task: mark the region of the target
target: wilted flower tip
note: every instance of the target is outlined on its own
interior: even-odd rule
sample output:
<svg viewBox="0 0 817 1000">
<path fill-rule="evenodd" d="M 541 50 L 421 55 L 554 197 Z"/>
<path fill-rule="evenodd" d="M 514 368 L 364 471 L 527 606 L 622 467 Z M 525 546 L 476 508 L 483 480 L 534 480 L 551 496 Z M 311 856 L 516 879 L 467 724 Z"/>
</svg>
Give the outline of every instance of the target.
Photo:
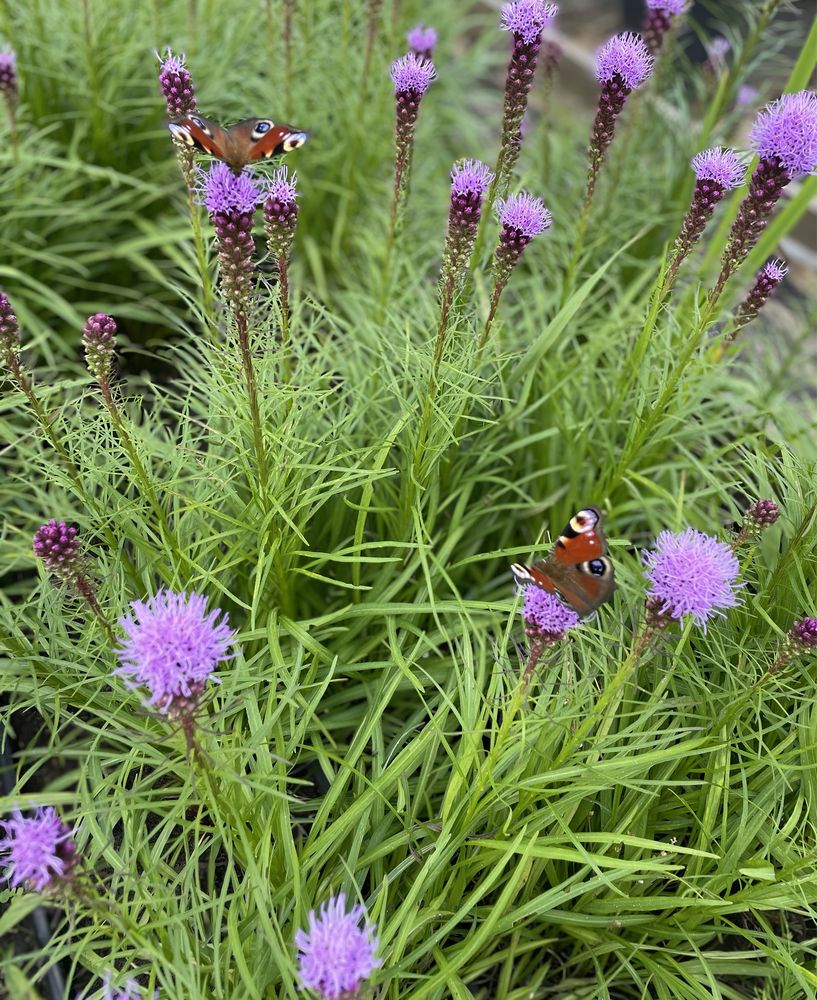
<svg viewBox="0 0 817 1000">
<path fill-rule="evenodd" d="M 503 5 L 501 12 L 501 28 L 510 32 L 527 44 L 535 42 L 539 37 L 543 29 L 548 26 L 558 13 L 558 6 L 554 4 L 547 4 L 539 0 L 516 0 L 516 2 L 507 3 Z"/>
<path fill-rule="evenodd" d="M 596 76 L 601 83 L 610 83 L 615 76 L 619 76 L 629 90 L 634 90 L 650 76 L 654 63 L 654 59 L 640 36 L 633 33 L 624 33 L 611 37 L 596 53 Z"/>
<path fill-rule="evenodd" d="M 536 198 L 527 193 L 523 192 L 497 201 L 497 210 L 500 221 L 504 229 L 515 230 L 522 235 L 531 239 L 550 227 L 552 223 L 552 217 L 540 198 Z"/>
<path fill-rule="evenodd" d="M 750 139 L 761 159 L 776 158 L 791 178 L 812 173 L 817 167 L 817 93 L 805 90 L 795 93 L 787 94 L 768 104 L 758 115 L 750 134 Z"/>
<path fill-rule="evenodd" d="M 414 52 L 410 52 L 391 63 L 390 74 L 397 95 L 408 93 L 419 95 L 424 94 L 436 76 L 436 69 L 430 60 L 418 57 Z"/>
<path fill-rule="evenodd" d="M 70 880 L 78 863 L 77 848 L 70 828 L 62 822 L 53 807 L 42 807 L 37 809 L 33 817 L 24 818 L 18 809 L 12 813 L 11 819 L 4 821 L 5 837 L 0 842 L 0 851 L 8 854 L 8 864 L 5 874 L 12 888 L 22 886 L 39 893 Z"/>
<path fill-rule="evenodd" d="M 679 534 L 664 530 L 657 538 L 655 550 L 645 554 L 645 575 L 652 585 L 648 598 L 660 601 L 662 612 L 672 618 L 679 619 L 690 614 L 703 628 L 712 615 L 737 605 L 736 589 L 739 563 L 729 546 L 719 540 L 690 528 Z"/>
<path fill-rule="evenodd" d="M 741 184 L 744 180 L 745 166 L 740 157 L 731 149 L 719 147 L 715 147 L 698 153 L 692 158 L 691 164 L 698 180 L 709 180 L 718 184 L 726 190 L 730 190 Z"/>
<path fill-rule="evenodd" d="M 298 930 L 294 938 L 299 951 L 299 975 L 303 987 L 317 992 L 323 1000 L 342 1000 L 355 994 L 363 983 L 382 962 L 375 954 L 378 944 L 374 926 L 369 922 L 364 908 L 357 903 L 347 914 L 345 893 L 341 893 L 325 903 L 318 914 L 310 910 L 308 917 L 308 932 Z"/>
<path fill-rule="evenodd" d="M 263 197 L 263 191 L 248 171 L 243 171 L 236 175 L 225 162 L 217 162 L 212 164 L 208 171 L 198 170 L 202 202 L 210 214 L 249 214 L 253 213 Z"/>
</svg>

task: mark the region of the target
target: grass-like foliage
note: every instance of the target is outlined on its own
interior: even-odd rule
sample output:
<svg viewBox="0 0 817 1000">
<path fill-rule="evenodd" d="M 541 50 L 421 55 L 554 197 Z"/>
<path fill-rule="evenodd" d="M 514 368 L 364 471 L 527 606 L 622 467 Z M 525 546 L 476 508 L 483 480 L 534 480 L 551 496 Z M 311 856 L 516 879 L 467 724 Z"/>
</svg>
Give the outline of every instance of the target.
<svg viewBox="0 0 817 1000">
<path fill-rule="evenodd" d="M 813 702 L 817 559 L 814 307 L 787 290 L 779 263 L 749 289 L 815 195 L 806 94 L 800 139 L 776 119 L 746 139 L 765 102 L 812 87 L 817 42 L 778 0 L 731 6 L 730 53 L 705 68 L 687 62 L 680 14 L 651 15 L 643 42 L 620 38 L 600 60 L 598 113 L 571 98 L 533 0 L 507 11 L 449 2 L 13 0 L 0 4 L 0 37 L 18 56 L 0 67 L 6 107 L 0 156 L 2 401 L 2 721 L 12 753 L 1 802 L 9 879 L 0 890 L 0 969 L 11 997 L 294 998 L 323 997 L 683 1000 L 817 997 L 817 716 Z M 166 130 L 154 49 L 186 53 L 200 111 L 220 122 L 265 115 L 311 134 L 284 162 L 297 171 L 297 210 L 281 175 L 270 207 L 272 165 L 217 176 Z M 575 512 L 600 507 L 618 588 L 594 615 L 577 603 L 595 578 L 573 569 L 558 598 L 529 584 L 521 602 L 508 567 L 545 554 Z M 420 58 L 389 71 L 419 17 L 437 29 L 436 80 Z M 693 530 L 663 546 L 703 545 L 662 592 L 654 539 Z M 52 921 L 51 943 L 35 943 L 24 928 L 41 906 Z M 139 633 L 132 602 L 153 602 L 153 634 Z M 691 156 L 719 145 L 758 154 L 727 161 Z M 735 103 L 749 72 L 765 86 L 747 109 Z M 39 849 L 52 859 L 40 876 L 23 870 Z M 328 953 L 340 986 L 320 975 Z M 522 73 L 538 57 L 533 85 Z"/>
</svg>

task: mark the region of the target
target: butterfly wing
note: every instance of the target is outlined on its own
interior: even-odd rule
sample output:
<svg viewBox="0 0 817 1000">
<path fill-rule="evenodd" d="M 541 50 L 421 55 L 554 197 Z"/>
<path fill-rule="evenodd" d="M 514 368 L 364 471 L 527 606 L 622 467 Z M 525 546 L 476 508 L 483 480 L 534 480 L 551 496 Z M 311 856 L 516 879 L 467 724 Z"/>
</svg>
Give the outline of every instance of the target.
<svg viewBox="0 0 817 1000">
<path fill-rule="evenodd" d="M 215 122 L 202 116 L 192 114 L 179 118 L 167 125 L 174 139 L 183 143 L 189 147 L 216 157 L 224 161 L 228 154 L 227 131 Z"/>
<path fill-rule="evenodd" d="M 228 130 L 228 142 L 233 158 L 236 162 L 251 163 L 281 155 L 300 147 L 308 140 L 308 134 L 288 124 L 276 123 L 269 119 L 250 118 L 237 123 Z"/>
<path fill-rule="evenodd" d="M 514 564 L 512 571 L 519 584 L 527 585 L 532 584 L 558 596 L 582 617 L 589 615 L 610 598 L 615 590 L 614 569 L 607 555 L 608 548 L 601 526 L 602 515 L 597 507 L 587 507 L 576 513 L 560 535 L 547 559 L 532 566 Z"/>
</svg>

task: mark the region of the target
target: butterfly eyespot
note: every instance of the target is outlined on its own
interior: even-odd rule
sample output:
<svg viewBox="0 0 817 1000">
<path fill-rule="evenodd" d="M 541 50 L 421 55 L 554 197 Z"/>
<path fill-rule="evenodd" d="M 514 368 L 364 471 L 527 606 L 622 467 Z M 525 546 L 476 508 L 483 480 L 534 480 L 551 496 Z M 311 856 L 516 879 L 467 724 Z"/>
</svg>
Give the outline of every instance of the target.
<svg viewBox="0 0 817 1000">
<path fill-rule="evenodd" d="M 578 534 L 588 532 L 594 529 L 599 521 L 599 514 L 595 509 L 589 508 L 578 511 L 570 521 L 570 528 Z"/>
<path fill-rule="evenodd" d="M 298 148 L 306 142 L 307 137 L 306 133 L 293 133 L 284 140 L 283 145 L 284 151 L 288 152 Z"/>
<path fill-rule="evenodd" d="M 609 575 L 612 571 L 612 566 L 610 562 L 607 558 L 602 557 L 588 561 L 579 565 L 580 571 L 587 574 L 598 577 L 603 577 Z"/>
<path fill-rule="evenodd" d="M 274 126 L 274 122 L 270 120 L 259 120 L 255 125 L 252 132 L 252 137 L 253 141 L 256 141 L 271 130 Z"/>
</svg>

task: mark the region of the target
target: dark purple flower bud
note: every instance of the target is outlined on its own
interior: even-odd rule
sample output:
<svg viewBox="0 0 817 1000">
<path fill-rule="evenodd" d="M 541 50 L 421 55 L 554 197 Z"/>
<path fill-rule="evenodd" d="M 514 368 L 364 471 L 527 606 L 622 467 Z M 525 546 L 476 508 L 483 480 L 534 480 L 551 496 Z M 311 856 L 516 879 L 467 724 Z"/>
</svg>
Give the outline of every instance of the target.
<svg viewBox="0 0 817 1000">
<path fill-rule="evenodd" d="M 757 273 L 755 282 L 745 299 L 736 310 L 733 327 L 729 335 L 729 340 L 733 339 L 739 330 L 755 319 L 778 285 L 789 271 L 785 262 L 779 258 L 775 258 L 768 261 L 761 270 Z"/>
<path fill-rule="evenodd" d="M 810 651 L 817 650 L 817 618 L 810 617 L 806 617 L 795 622 L 791 627 L 789 634 L 794 644 L 800 647 L 803 653 Z"/>
<path fill-rule="evenodd" d="M 552 223 L 552 217 L 541 200 L 523 192 L 497 202 L 497 209 L 501 227 L 498 244 L 494 259 L 494 270 L 498 285 L 504 286 L 525 248 L 535 236 L 548 229 Z"/>
<path fill-rule="evenodd" d="M 267 187 L 267 192 L 263 207 L 264 225 L 270 253 L 275 260 L 288 258 L 295 232 L 298 214 L 296 173 L 290 173 L 287 167 L 283 166 L 275 171 Z"/>
<path fill-rule="evenodd" d="M 20 336 L 18 320 L 14 312 L 9 299 L 5 293 L 0 292 L 0 351 L 15 358 L 19 355 L 20 345 Z"/>
<path fill-rule="evenodd" d="M 24 818 L 19 810 L 13 810 L 11 819 L 3 821 L 5 836 L 0 842 L 0 851 L 8 855 L 5 875 L 12 888 L 22 886 L 31 891 L 52 895 L 67 887 L 75 875 L 79 860 L 78 853 L 71 828 L 61 821 L 54 808 L 49 806 L 39 808 L 32 817 Z"/>
<path fill-rule="evenodd" d="M 196 109 L 195 88 L 190 74 L 185 65 L 186 57 L 184 53 L 179 57 L 173 56 L 169 47 L 164 57 L 157 55 L 161 63 L 160 73 L 158 78 L 160 90 L 166 101 L 168 115 L 172 120 L 187 115 Z"/>
<path fill-rule="evenodd" d="M 83 329 L 83 343 L 87 368 L 94 379 L 100 383 L 107 383 L 110 376 L 113 354 L 115 347 L 116 324 L 112 317 L 104 313 L 97 313 L 88 318 Z"/>
<path fill-rule="evenodd" d="M 745 512 L 741 531 L 738 536 L 738 541 L 742 542 L 747 539 L 758 540 L 764 529 L 776 523 L 781 513 L 779 506 L 773 501 L 769 499 L 762 499 L 756 501 L 749 506 Z"/>
<path fill-rule="evenodd" d="M 656 55 L 661 48 L 666 34 L 672 26 L 674 19 L 684 12 L 687 7 L 687 0 L 647 0 L 647 6 L 642 27 L 641 34 L 650 53 Z"/>
<path fill-rule="evenodd" d="M 220 265 L 220 279 L 223 296 L 234 309 L 246 309 L 250 295 L 253 266 L 254 243 L 252 233 L 254 212 L 263 198 L 263 191 L 248 171 L 236 175 L 225 163 L 217 162 L 206 172 L 200 170 L 202 201 L 209 213 L 215 229 Z"/>
<path fill-rule="evenodd" d="M 16 104 L 18 97 L 18 84 L 16 68 L 16 55 L 13 50 L 5 48 L 0 51 L 0 90 L 11 110 Z"/>
<path fill-rule="evenodd" d="M 410 50 L 418 57 L 424 59 L 431 60 L 438 40 L 437 31 L 432 27 L 426 27 L 421 24 L 418 24 L 407 32 L 406 37 Z"/>
<path fill-rule="evenodd" d="M 37 529 L 33 539 L 33 550 L 35 555 L 42 560 L 47 570 L 61 581 L 69 583 L 75 582 L 80 572 L 82 561 L 80 541 L 77 537 L 77 529 L 65 522 L 52 519 Z"/>
</svg>

